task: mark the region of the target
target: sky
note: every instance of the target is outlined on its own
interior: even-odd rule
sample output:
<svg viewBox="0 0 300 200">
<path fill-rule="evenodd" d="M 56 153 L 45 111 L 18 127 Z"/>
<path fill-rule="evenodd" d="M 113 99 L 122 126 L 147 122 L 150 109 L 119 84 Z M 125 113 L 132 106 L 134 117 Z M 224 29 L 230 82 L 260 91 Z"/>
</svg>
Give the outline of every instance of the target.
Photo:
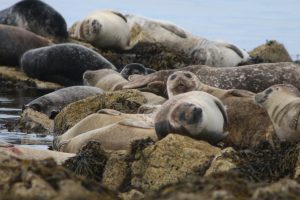
<svg viewBox="0 0 300 200">
<path fill-rule="evenodd" d="M 268 40 L 276 40 L 285 45 L 294 60 L 298 54 L 300 60 L 300 0 L 225 0 L 190 0 L 186 1 L 178 0 L 113 0 L 106 1 L 94 0 L 45 0 L 45 2 L 53 7 L 63 15 L 69 27 L 76 21 L 80 20 L 93 11 L 101 9 L 113 9 L 125 14 L 127 13 L 136 14 L 157 19 L 170 21 L 189 31 L 196 35 L 212 40 L 222 40 L 230 42 L 248 51 L 264 43 Z M 0 10 L 7 8 L 17 2 L 17 0 L 0 0 Z"/>
</svg>

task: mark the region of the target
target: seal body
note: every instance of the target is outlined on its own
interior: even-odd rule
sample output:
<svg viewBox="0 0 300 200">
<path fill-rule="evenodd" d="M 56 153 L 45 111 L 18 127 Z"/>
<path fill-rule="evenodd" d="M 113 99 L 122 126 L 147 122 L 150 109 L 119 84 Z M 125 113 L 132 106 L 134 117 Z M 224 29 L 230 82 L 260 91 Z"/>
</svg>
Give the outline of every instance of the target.
<svg viewBox="0 0 300 200">
<path fill-rule="evenodd" d="M 268 88 L 262 92 L 255 95 L 254 97 L 254 101 L 261 106 L 266 109 L 273 124 L 275 130 L 278 137 L 281 141 L 299 141 L 300 137 L 300 120 L 299 122 L 300 114 L 300 94 L 299 90 L 295 87 L 291 85 L 287 84 L 277 84 L 279 85 L 274 85 Z"/>
<path fill-rule="evenodd" d="M 36 78 L 43 80 L 51 80 L 51 77 L 61 77 L 66 78 L 75 82 L 82 82 L 82 77 L 83 73 L 87 70 L 96 70 L 106 68 L 117 70 L 112 63 L 96 52 L 81 45 L 67 43 L 64 44 L 52 45 L 53 46 L 39 48 L 28 51 L 22 56 L 21 61 L 21 66 L 24 71 L 27 75 L 31 77 Z"/>
<path fill-rule="evenodd" d="M 92 13 L 86 17 L 83 21 L 75 23 L 69 31 L 70 36 L 73 37 L 78 38 L 90 43 L 99 48 L 105 48 L 126 49 L 130 48 L 129 46 L 130 34 L 130 30 L 128 25 L 127 20 L 122 14 L 115 11 L 105 10 L 99 10 Z"/>
<path fill-rule="evenodd" d="M 48 117 L 53 119 L 60 111 L 63 108 L 67 105 L 71 103 L 87 97 L 95 95 L 100 94 L 104 91 L 100 89 L 95 87 L 85 86 L 73 86 L 71 87 L 63 88 L 48 94 L 42 96 L 32 101 L 23 107 L 25 108 L 29 107 L 36 111 L 46 114 Z"/>
<path fill-rule="evenodd" d="M 127 65 L 122 69 L 122 71 L 120 73 L 125 79 L 129 79 L 127 78 L 131 75 L 137 74 L 142 75 L 144 75 L 150 74 L 156 71 L 150 68 L 146 68 L 143 64 L 137 63 L 131 63 Z"/>
<path fill-rule="evenodd" d="M 112 151 L 123 150 L 130 150 L 131 144 L 134 140 L 145 139 L 149 137 L 156 141 L 157 138 L 153 127 L 144 126 L 142 122 L 134 120 L 124 120 L 98 129 L 97 129 L 86 132 L 75 137 L 67 141 L 61 143 L 59 149 L 61 151 L 70 153 L 72 152 L 76 153 L 85 145 L 90 141 L 95 141 L 100 142 L 104 150 Z"/>
<path fill-rule="evenodd" d="M 16 26 L 23 28 L 42 36 L 57 40 L 66 40 L 68 36 L 67 25 L 64 19 L 55 9 L 43 2 L 38 0 L 23 0 L 10 7 L 1 11 L 0 12 L 0 24 L 4 24 Z"/>
<path fill-rule="evenodd" d="M 227 42 L 210 41 L 204 38 L 199 37 L 193 35 L 187 31 L 169 22 L 156 20 L 143 17 L 135 15 L 125 15 L 131 28 L 132 38 L 131 45 L 141 42 L 159 43 L 166 47 L 175 51 L 179 51 L 185 54 L 195 60 L 199 64 L 203 64 L 216 67 L 229 67 L 236 66 L 241 63 L 248 61 L 250 58 L 248 53 L 234 45 Z"/>
<path fill-rule="evenodd" d="M 213 96 L 207 93 L 198 91 L 194 91 L 174 96 L 163 104 L 158 112 L 157 112 L 154 120 L 155 128 L 158 138 L 160 139 L 164 137 L 169 133 L 176 133 L 186 135 L 193 138 L 207 141 L 214 144 L 225 138 L 224 127 L 228 123 L 228 118 L 224 106 L 220 100 Z"/>
<path fill-rule="evenodd" d="M 21 56 L 27 51 L 31 49 L 37 48 L 45 46 L 48 46 L 51 42 L 46 39 L 35 34 L 31 32 L 18 27 L 11 26 L 7 25 L 2 25 L 1 23 L 0 28 L 0 64 L 3 65 L 14 66 L 18 66 Z"/>
<path fill-rule="evenodd" d="M 289 83 L 300 89 L 300 69 L 298 65 L 293 63 L 285 62 L 283 63 L 266 63 L 236 67 L 219 68 L 202 65 L 197 65 L 186 67 L 176 70 L 163 70 L 144 76 L 140 75 L 136 76 L 131 76 L 128 84 L 124 85 L 124 88 L 145 88 L 149 91 L 160 95 L 165 96 L 167 78 L 174 72 L 179 71 L 186 70 L 194 73 L 202 83 L 222 89 L 241 89 L 250 91 L 255 93 L 260 92 L 273 85 L 283 83 Z M 155 84 L 155 88 L 151 86 Z"/>
<path fill-rule="evenodd" d="M 113 91 L 122 89 L 123 87 L 128 81 L 121 76 L 117 71 L 110 69 L 99 69 L 101 70 L 89 71 L 91 70 L 86 71 L 83 75 L 83 79 L 84 85 L 88 85 L 98 87 L 106 91 Z"/>
</svg>

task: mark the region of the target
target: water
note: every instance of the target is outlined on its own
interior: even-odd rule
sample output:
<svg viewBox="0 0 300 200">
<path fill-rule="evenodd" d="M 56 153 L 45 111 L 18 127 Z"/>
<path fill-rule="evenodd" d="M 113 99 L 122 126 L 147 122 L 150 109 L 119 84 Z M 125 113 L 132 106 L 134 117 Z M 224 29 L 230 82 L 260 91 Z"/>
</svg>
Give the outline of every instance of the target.
<svg viewBox="0 0 300 200">
<path fill-rule="evenodd" d="M 112 9 L 117 10 L 123 13 L 132 13 L 148 17 L 153 18 L 171 21 L 195 34 L 212 40 L 219 39 L 231 42 L 249 51 L 255 47 L 262 44 L 267 40 L 275 39 L 284 44 L 293 58 L 296 59 L 298 54 L 300 60 L 300 11 L 300 0 L 253 0 L 249 1 L 227 0 L 191 0 L 187 1 L 177 0 L 146 0 L 142 1 L 138 0 L 112 0 L 108 1 L 92 0 L 43 0 L 57 10 L 63 15 L 69 27 L 76 21 L 81 19 L 92 11 L 99 9 Z M 0 0 L 0 10 L 1 10 L 19 1 L 17 0 Z"/>
<path fill-rule="evenodd" d="M 21 132 L 17 132 L 8 130 L 7 123 L 12 125 L 16 124 L 20 117 L 22 109 L 21 109 L 24 104 L 26 104 L 36 98 L 49 92 L 49 91 L 45 90 L 27 89 L 26 90 L 22 89 L 2 90 L 5 88 L 1 88 L 0 95 L 0 139 L 10 143 L 17 144 L 24 146 L 27 146 L 33 148 L 42 149 L 46 149 L 53 144 L 52 143 L 53 137 L 49 135 L 41 135 L 37 133 L 31 133 L 29 134 Z"/>
</svg>

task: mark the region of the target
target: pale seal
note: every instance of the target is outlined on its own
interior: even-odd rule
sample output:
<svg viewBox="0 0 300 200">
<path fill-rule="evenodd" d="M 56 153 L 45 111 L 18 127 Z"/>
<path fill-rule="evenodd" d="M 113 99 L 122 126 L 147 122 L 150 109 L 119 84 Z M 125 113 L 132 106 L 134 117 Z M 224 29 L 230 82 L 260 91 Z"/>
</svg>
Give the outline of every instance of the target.
<svg viewBox="0 0 300 200">
<path fill-rule="evenodd" d="M 146 68 L 143 64 L 137 63 L 131 63 L 127 65 L 121 70 L 120 74 L 126 79 L 131 75 L 137 74 L 144 75 L 150 74 L 155 72 L 156 71 L 150 68 Z"/>
<path fill-rule="evenodd" d="M 92 13 L 86 17 L 83 21 L 77 22 L 69 29 L 69 33 L 71 37 L 77 38 L 90 43 L 99 48 L 109 48 L 122 49 L 122 50 L 126 49 L 130 49 L 129 45 L 130 39 L 130 31 L 129 27 L 127 23 L 127 19 L 120 13 L 115 11 L 105 10 L 100 10 Z"/>
<path fill-rule="evenodd" d="M 142 121 L 133 120 L 131 119 L 127 119 L 104 127 L 86 132 L 75 137 L 69 140 L 60 143 L 59 150 L 65 152 L 72 153 L 76 153 L 84 146 L 90 141 L 95 141 L 100 142 L 103 149 L 107 151 L 130 150 L 132 142 L 136 140 L 145 139 L 150 137 L 154 140 L 157 140 L 157 135 L 156 137 L 155 129 Z"/>
<path fill-rule="evenodd" d="M 300 93 L 298 89 L 292 85 L 286 84 L 277 84 L 279 85 L 274 85 L 268 88 L 262 92 L 255 95 L 254 98 L 255 102 L 267 110 L 269 116 L 273 124 L 275 130 L 278 137 L 281 141 L 289 141 L 291 142 L 295 141 L 299 141 L 300 137 L 300 124 L 299 120 L 300 116 Z"/>
<path fill-rule="evenodd" d="M 86 71 L 83 75 L 83 81 L 84 85 L 86 85 L 98 87 L 106 91 L 110 91 L 121 90 L 123 87 L 128 81 L 121 76 L 117 71 L 110 69 L 101 69 L 99 70 L 92 71 L 90 70 Z"/>
<path fill-rule="evenodd" d="M 60 111 L 62 108 L 71 103 L 87 97 L 92 96 L 99 94 L 100 94 L 104 91 L 100 89 L 101 88 L 86 86 L 74 86 L 70 87 L 64 88 L 42 96 L 36 99 L 25 105 L 23 109 L 27 108 L 28 107 L 36 111 L 46 114 L 49 118 L 53 119 Z"/>
<path fill-rule="evenodd" d="M 39 48 L 30 50 L 23 54 L 20 63 L 22 68 L 27 75 L 31 77 L 36 78 L 43 80 L 48 80 L 56 82 L 60 82 L 58 78 L 61 78 L 63 84 L 67 84 L 65 79 L 78 83 L 82 83 L 82 77 L 83 73 L 87 70 L 96 70 L 106 68 L 117 70 L 112 63 L 111 63 L 100 54 L 92 50 L 81 45 L 74 44 L 68 43 L 63 44 L 53 45 L 52 46 Z"/>
<path fill-rule="evenodd" d="M 254 92 L 260 92 L 273 85 L 283 83 L 288 83 L 293 85 L 300 89 L 300 69 L 298 65 L 294 63 L 285 62 L 281 63 L 266 63 L 236 67 L 217 68 L 201 65 L 190 66 L 175 70 L 162 70 L 145 76 L 139 75 L 130 76 L 129 83 L 123 86 L 123 88 L 138 88 L 155 93 L 162 96 L 166 96 L 166 83 L 168 78 L 173 72 L 185 70 L 192 72 L 198 77 L 200 81 L 208 85 L 223 89 L 242 89 Z"/>
<path fill-rule="evenodd" d="M 37 34 L 57 40 L 66 40 L 68 36 L 67 25 L 63 17 L 53 8 L 47 4 L 41 1 L 37 0 L 23 0 L 10 7 L 1 11 L 0 12 L 0 24 L 4 24 L 16 26 L 26 29 Z"/>
<path fill-rule="evenodd" d="M 229 67 L 236 66 L 244 62 L 247 62 L 250 58 L 249 54 L 245 51 L 234 45 L 227 42 L 210 41 L 204 38 L 199 37 L 193 35 L 187 31 L 169 22 L 156 20 L 147 18 L 141 16 L 133 15 L 125 15 L 131 28 L 132 36 L 131 46 L 139 42 L 159 43 L 168 48 L 172 50 L 181 52 L 190 57 L 198 64 L 203 64 L 216 67 Z"/>
<path fill-rule="evenodd" d="M 1 24 L 0 27 L 0 64 L 3 65 L 14 66 L 18 66 L 21 56 L 27 51 L 31 49 L 47 46 L 52 43 L 50 41 L 44 38 L 24 29 L 18 27 L 6 25 Z"/>
<path fill-rule="evenodd" d="M 225 138 L 227 134 L 224 130 L 224 127 L 227 125 L 228 121 L 227 113 L 223 104 L 219 99 L 205 92 L 197 91 L 193 91 L 185 93 L 174 96 L 163 104 L 160 109 L 156 114 L 154 120 L 155 128 L 158 138 L 161 139 L 170 133 L 176 133 L 189 136 L 195 139 L 204 140 L 213 144 L 218 142 Z"/>
</svg>

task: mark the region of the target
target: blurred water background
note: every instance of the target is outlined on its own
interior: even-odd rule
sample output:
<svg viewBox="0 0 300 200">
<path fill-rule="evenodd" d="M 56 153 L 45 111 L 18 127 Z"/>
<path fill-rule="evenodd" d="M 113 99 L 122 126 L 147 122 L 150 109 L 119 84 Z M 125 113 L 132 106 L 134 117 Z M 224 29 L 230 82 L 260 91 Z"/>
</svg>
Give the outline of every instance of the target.
<svg viewBox="0 0 300 200">
<path fill-rule="evenodd" d="M 231 42 L 248 51 L 266 42 L 266 40 L 271 40 L 275 39 L 284 44 L 293 59 L 300 59 L 300 0 L 253 0 L 249 1 L 243 0 L 190 0 L 186 1 L 178 0 L 111 0 L 107 1 L 93 0 L 45 0 L 45 2 L 52 6 L 63 15 L 69 27 L 76 21 L 80 20 L 93 11 L 100 9 L 111 9 L 119 11 L 125 14 L 131 13 L 157 19 L 170 21 L 195 34 L 211 40 L 222 40 Z M 7 128 L 3 124 L 18 120 L 22 105 L 43 94 L 43 91 L 31 90 L 15 90 L 8 92 L 0 93 L 0 138 L 12 143 L 19 144 L 30 145 L 31 147 L 44 148 L 51 144 L 52 136 L 39 136 L 35 134 L 28 134 L 17 132 L 9 132 Z M 0 10 L 4 9 L 19 1 L 17 0 L 0 0 Z"/>
</svg>

